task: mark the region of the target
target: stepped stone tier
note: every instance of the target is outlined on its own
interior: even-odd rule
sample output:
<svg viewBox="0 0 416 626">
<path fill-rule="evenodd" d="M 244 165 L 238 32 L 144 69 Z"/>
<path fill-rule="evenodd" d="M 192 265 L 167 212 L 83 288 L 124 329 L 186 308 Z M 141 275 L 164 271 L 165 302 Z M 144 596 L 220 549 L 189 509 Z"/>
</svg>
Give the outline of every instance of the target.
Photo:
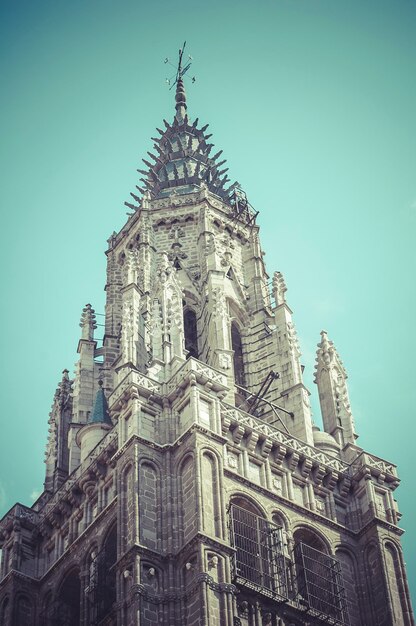
<svg viewBox="0 0 416 626">
<path fill-rule="evenodd" d="M 44 492 L 31 507 L 18 503 L 1 519 L 0 621 L 1 625 L 236 626 L 409 626 L 414 624 L 401 545 L 400 514 L 393 494 L 399 483 L 396 467 L 359 447 L 348 394 L 346 372 L 334 344 L 323 330 L 317 352 L 315 380 L 319 393 L 324 430 L 320 431 L 312 421 L 308 389 L 304 385 L 300 350 L 282 272 L 275 272 L 271 284 L 264 263 L 255 212 L 237 183 L 230 186 L 220 151 L 213 155 L 207 128 L 189 120 L 183 81 L 177 80 L 175 117 L 160 132 L 145 169 L 126 224 L 108 240 L 104 340 L 95 340 L 96 314 L 89 303 L 82 310 L 78 357 L 73 379 L 65 369 L 54 397 L 49 422 Z"/>
</svg>

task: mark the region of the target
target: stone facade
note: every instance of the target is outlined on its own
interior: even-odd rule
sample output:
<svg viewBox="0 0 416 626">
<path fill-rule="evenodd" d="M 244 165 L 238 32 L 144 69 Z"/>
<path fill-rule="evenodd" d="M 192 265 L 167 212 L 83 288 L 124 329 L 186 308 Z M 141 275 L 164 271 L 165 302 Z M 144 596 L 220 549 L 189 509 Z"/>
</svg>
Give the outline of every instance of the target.
<svg viewBox="0 0 416 626">
<path fill-rule="evenodd" d="M 312 422 L 308 391 L 303 384 L 300 351 L 282 273 L 275 272 L 270 290 L 254 212 L 236 183 L 230 187 L 218 153 L 212 157 L 207 130 L 188 120 L 182 80 L 178 81 L 174 121 L 159 132 L 139 192 L 126 225 L 108 240 L 104 341 L 100 348 L 94 338 L 95 314 L 90 304 L 82 311 L 78 362 L 73 381 L 65 369 L 53 401 L 46 457 L 45 491 L 31 509 L 18 503 L 1 520 L 0 624 L 18 626 L 57 625 L 276 626 L 324 624 L 359 626 L 414 625 L 400 543 L 399 513 L 393 493 L 399 482 L 395 466 L 359 448 L 348 395 L 346 371 L 334 346 L 323 330 L 317 352 L 316 377 L 325 431 L 320 432 Z"/>
</svg>

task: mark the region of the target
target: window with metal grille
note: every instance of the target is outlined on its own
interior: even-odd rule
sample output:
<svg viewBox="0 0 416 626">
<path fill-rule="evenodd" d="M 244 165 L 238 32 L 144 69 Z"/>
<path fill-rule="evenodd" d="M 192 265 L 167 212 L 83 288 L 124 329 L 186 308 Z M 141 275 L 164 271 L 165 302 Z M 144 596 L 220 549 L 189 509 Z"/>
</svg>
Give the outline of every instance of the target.
<svg viewBox="0 0 416 626">
<path fill-rule="evenodd" d="M 236 505 L 232 504 L 230 508 L 230 520 L 232 544 L 236 551 L 234 559 L 234 580 L 245 587 L 281 602 L 287 600 L 287 590 L 285 564 L 283 549 L 282 531 L 280 527 L 253 513 Z"/>
<path fill-rule="evenodd" d="M 333 625 L 348 626 L 349 622 L 346 597 L 341 571 L 341 566 L 338 560 L 302 542 L 295 544 L 294 552 L 297 580 L 298 599 L 303 608 L 316 617 Z"/>
<path fill-rule="evenodd" d="M 117 534 L 117 530 L 114 526 L 109 533 L 101 551 L 97 553 L 90 564 L 89 573 L 89 583 L 86 590 L 86 596 L 88 603 L 87 607 L 89 624 L 97 625 L 102 623 L 109 624 L 113 614 L 113 605 L 116 599 L 116 577 L 114 567 L 117 557 L 117 550 L 116 546 Z"/>
</svg>

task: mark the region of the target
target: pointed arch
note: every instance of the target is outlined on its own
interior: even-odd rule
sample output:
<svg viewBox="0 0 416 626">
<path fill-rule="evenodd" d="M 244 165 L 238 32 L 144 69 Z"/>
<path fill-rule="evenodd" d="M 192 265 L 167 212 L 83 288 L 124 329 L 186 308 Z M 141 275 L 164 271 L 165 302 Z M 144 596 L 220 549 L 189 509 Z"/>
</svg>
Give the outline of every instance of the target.
<svg viewBox="0 0 416 626">
<path fill-rule="evenodd" d="M 78 626 L 80 622 L 80 612 L 81 594 L 80 573 L 78 567 L 72 567 L 64 576 L 60 585 L 57 597 L 56 607 L 59 613 L 59 619 L 69 626 Z"/>
<path fill-rule="evenodd" d="M 97 590 L 96 601 L 97 619 L 102 619 L 109 615 L 116 600 L 116 576 L 115 565 L 117 561 L 117 522 L 114 522 L 109 528 L 103 542 L 101 551 L 97 558 Z"/>
<path fill-rule="evenodd" d="M 356 583 L 358 579 L 358 571 L 356 558 L 352 551 L 345 546 L 342 545 L 337 548 L 335 553 L 338 560 L 340 562 L 342 575 L 344 583 L 347 606 L 351 626 L 361 626 L 362 624 L 360 617 L 360 603 L 359 590 Z"/>
<path fill-rule="evenodd" d="M 391 541 L 386 541 L 384 545 L 385 551 L 385 558 L 387 573 L 388 585 L 390 597 L 390 602 L 395 623 L 407 626 L 412 623 L 409 617 L 410 612 L 408 598 L 408 591 L 406 587 L 406 581 L 404 571 L 402 555 L 400 549 Z"/>
<path fill-rule="evenodd" d="M 203 483 L 202 498 L 202 524 L 205 532 L 213 536 L 221 537 L 221 515 L 220 490 L 218 460 L 217 455 L 210 450 L 203 449 L 200 456 L 201 470 Z"/>
<path fill-rule="evenodd" d="M 230 506 L 236 506 L 249 512 L 255 515 L 262 517 L 266 517 L 265 512 L 258 502 L 253 499 L 252 497 L 242 493 L 235 493 L 230 499 Z"/>
<path fill-rule="evenodd" d="M 330 554 L 329 544 L 318 531 L 307 526 L 302 525 L 297 527 L 294 531 L 293 536 L 295 544 L 302 543 L 311 548 L 328 555 Z"/>
<path fill-rule="evenodd" d="M 138 496 L 141 505 L 139 510 L 140 530 L 140 538 L 142 543 L 147 547 L 151 549 L 157 549 L 161 538 L 161 523 L 160 504 L 161 500 L 160 487 L 161 483 L 160 474 L 160 468 L 155 464 L 153 460 L 146 458 L 142 458 L 139 465 Z"/>
</svg>

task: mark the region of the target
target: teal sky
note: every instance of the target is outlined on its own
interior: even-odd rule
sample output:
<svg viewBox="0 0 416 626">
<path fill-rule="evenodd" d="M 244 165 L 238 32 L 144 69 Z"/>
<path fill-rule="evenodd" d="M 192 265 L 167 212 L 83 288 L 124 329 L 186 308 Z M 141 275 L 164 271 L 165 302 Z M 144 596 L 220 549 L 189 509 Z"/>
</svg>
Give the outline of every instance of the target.
<svg viewBox="0 0 416 626">
<path fill-rule="evenodd" d="M 0 516 L 17 500 L 29 504 L 42 489 L 48 414 L 63 367 L 74 369 L 81 309 L 89 301 L 99 313 L 104 313 L 105 251 L 107 237 L 125 223 L 125 202 L 138 180 L 136 169 L 151 146 L 155 127 L 174 116 L 173 95 L 166 86 L 165 56 L 174 58 L 184 38 L 194 59 L 195 85 L 187 85 L 189 115 L 209 124 L 215 146 L 225 151 L 231 178 L 239 180 L 259 216 L 268 272 L 283 271 L 302 347 L 306 382 L 312 393 L 315 420 L 320 423 L 316 388 L 312 381 L 316 346 L 323 327 L 334 342 L 348 371 L 351 402 L 362 447 L 397 464 L 403 483 L 396 493 L 407 531 L 403 539 L 411 587 L 416 598 L 414 462 L 416 387 L 414 380 L 415 339 L 416 121 L 416 3 L 412 0 L 269 0 L 226 2 L 104 0 L 4 1 L 0 2 L 1 94 L 0 98 L 2 243 L 0 250 L 2 305 Z"/>
</svg>

